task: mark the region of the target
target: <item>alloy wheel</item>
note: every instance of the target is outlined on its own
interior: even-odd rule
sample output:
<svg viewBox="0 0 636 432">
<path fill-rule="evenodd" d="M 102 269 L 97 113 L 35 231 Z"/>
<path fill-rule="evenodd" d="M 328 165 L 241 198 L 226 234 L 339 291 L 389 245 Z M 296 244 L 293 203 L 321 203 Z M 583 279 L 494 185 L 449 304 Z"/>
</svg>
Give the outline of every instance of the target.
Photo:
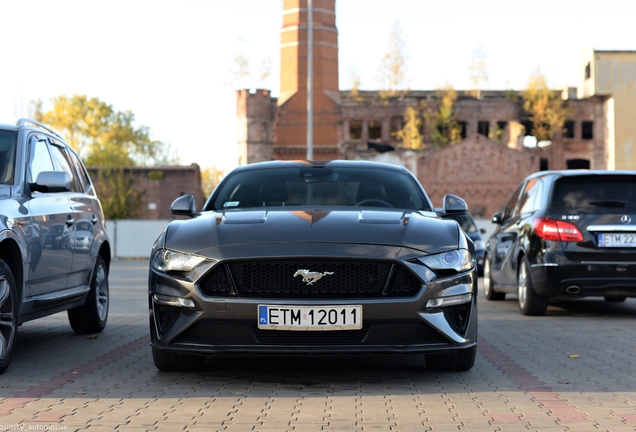
<svg viewBox="0 0 636 432">
<path fill-rule="evenodd" d="M 0 276 L 0 359 L 6 358 L 10 353 L 11 348 L 13 345 L 13 339 L 15 336 L 16 325 L 13 296 L 10 284 L 5 275 Z"/>
<path fill-rule="evenodd" d="M 102 264 L 97 269 L 96 276 L 95 274 L 96 294 L 97 310 L 100 321 L 105 321 L 108 311 L 109 295 L 106 271 Z"/>
</svg>

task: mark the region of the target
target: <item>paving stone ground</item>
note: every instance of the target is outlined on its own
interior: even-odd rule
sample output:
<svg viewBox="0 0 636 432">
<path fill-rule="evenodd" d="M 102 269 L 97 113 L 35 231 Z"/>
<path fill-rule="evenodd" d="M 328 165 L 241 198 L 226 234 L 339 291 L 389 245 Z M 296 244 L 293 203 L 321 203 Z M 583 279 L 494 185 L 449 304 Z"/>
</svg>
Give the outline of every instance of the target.
<svg viewBox="0 0 636 432">
<path fill-rule="evenodd" d="M 220 358 L 209 361 L 205 371 L 194 373 L 161 373 L 154 368 L 148 343 L 148 318 L 146 293 L 147 261 L 116 261 L 111 268 L 111 306 L 107 329 L 96 337 L 74 335 L 64 313 L 24 324 L 20 329 L 17 349 L 11 366 L 0 378 L 0 430 L 95 431 L 527 431 L 636 431 L 636 298 L 617 305 L 596 299 L 557 303 L 549 307 L 546 317 L 524 317 L 518 312 L 515 297 L 497 303 L 479 299 L 479 344 L 475 368 L 465 373 L 428 372 L 420 356 L 347 357 L 240 357 Z"/>
</svg>

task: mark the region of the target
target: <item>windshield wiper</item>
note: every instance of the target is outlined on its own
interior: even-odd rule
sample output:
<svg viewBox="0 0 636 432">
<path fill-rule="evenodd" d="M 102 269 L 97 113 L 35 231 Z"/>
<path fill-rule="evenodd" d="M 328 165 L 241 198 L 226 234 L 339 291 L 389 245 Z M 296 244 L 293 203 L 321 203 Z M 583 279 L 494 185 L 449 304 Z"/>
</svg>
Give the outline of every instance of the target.
<svg viewBox="0 0 636 432">
<path fill-rule="evenodd" d="M 602 200 L 600 201 L 593 201 L 589 202 L 590 205 L 606 207 L 621 208 L 622 208 L 626 207 L 627 203 L 626 201 L 618 200 Z"/>
</svg>

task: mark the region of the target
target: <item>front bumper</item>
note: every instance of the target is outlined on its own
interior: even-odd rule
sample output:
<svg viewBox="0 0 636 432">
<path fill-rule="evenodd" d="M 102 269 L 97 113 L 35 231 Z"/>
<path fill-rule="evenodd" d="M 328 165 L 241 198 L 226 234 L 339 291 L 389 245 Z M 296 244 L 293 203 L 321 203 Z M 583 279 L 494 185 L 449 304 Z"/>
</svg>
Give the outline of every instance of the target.
<svg viewBox="0 0 636 432">
<path fill-rule="evenodd" d="M 294 354 L 317 353 L 410 353 L 421 352 L 434 353 L 473 347 L 477 337 L 477 270 L 473 269 L 461 274 L 438 279 L 423 285 L 417 295 L 409 297 L 347 299 L 282 299 L 222 297 L 205 297 L 196 283 L 202 276 L 201 271 L 193 275 L 169 275 L 151 270 L 149 280 L 149 297 L 151 346 L 158 349 L 197 354 L 232 353 L 273 353 Z M 359 330 L 322 331 L 262 330 L 257 327 L 258 304 L 304 306 L 361 305 L 363 310 L 363 328 Z M 472 298 L 468 303 L 438 308 L 427 308 L 426 304 L 431 298 L 472 293 Z M 192 300 L 193 307 L 169 306 L 155 302 L 154 294 Z M 408 263 L 408 267 L 417 272 L 421 264 Z"/>
</svg>

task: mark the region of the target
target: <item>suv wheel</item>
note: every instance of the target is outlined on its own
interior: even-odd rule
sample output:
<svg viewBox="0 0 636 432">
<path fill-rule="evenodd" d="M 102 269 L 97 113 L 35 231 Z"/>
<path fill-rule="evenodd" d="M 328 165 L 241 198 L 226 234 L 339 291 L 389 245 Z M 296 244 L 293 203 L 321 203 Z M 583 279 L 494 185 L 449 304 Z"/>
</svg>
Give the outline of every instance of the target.
<svg viewBox="0 0 636 432">
<path fill-rule="evenodd" d="M 108 314 L 109 300 L 108 272 L 106 264 L 102 258 L 98 255 L 96 262 L 91 282 L 90 289 L 85 304 L 68 310 L 68 316 L 70 324 L 74 332 L 80 334 L 99 333 L 105 328 Z"/>
<path fill-rule="evenodd" d="M 17 294 L 16 285 L 11 270 L 4 261 L 0 259 L 0 373 L 4 372 L 9 366 L 17 337 Z"/>
<path fill-rule="evenodd" d="M 547 309 L 548 298 L 537 294 L 534 288 L 530 272 L 527 258 L 523 257 L 519 264 L 518 277 L 518 299 L 520 311 L 524 315 L 544 315 Z"/>
<path fill-rule="evenodd" d="M 505 293 L 494 292 L 494 285 L 493 281 L 491 277 L 490 265 L 488 257 L 489 256 L 485 256 L 484 259 L 483 279 L 484 285 L 484 294 L 486 299 L 492 301 L 497 301 L 505 299 Z"/>
</svg>

